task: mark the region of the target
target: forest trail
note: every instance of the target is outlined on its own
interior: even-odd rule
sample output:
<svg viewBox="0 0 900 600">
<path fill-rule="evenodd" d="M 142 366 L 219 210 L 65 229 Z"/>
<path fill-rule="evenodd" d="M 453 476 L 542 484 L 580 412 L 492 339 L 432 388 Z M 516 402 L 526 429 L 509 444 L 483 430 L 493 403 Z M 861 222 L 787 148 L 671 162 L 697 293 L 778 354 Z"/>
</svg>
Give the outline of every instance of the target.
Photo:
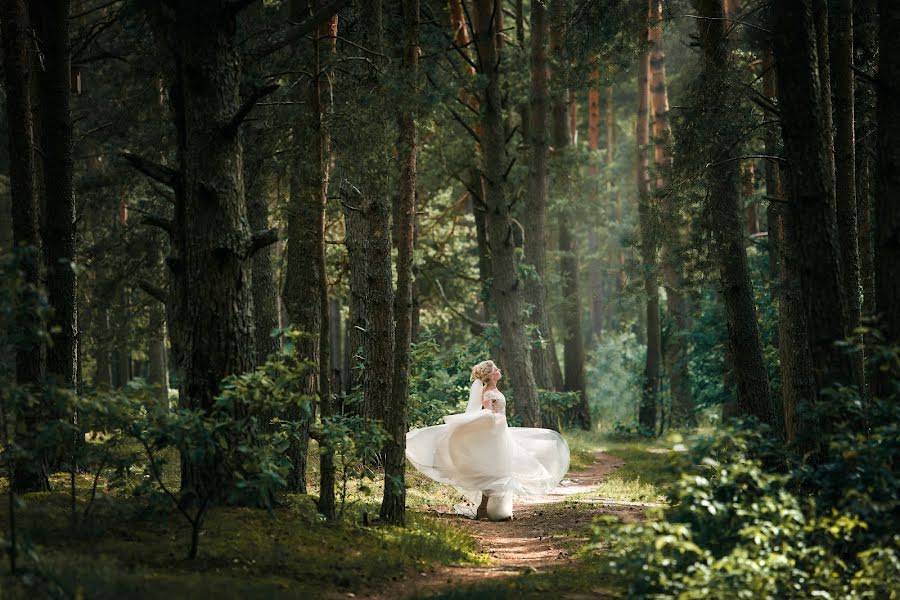
<svg viewBox="0 0 900 600">
<path fill-rule="evenodd" d="M 432 512 L 431 516 L 448 520 L 474 537 L 482 551 L 490 557 L 488 565 L 438 566 L 402 580 L 390 587 L 371 594 L 355 594 L 349 596 L 374 600 L 396 600 L 402 598 L 416 598 L 488 581 L 514 577 L 522 573 L 565 567 L 576 560 L 570 553 L 588 541 L 586 529 L 597 515 L 615 515 L 625 522 L 635 522 L 641 518 L 645 504 L 618 502 L 589 495 L 611 474 L 625 464 L 623 460 L 601 451 L 595 451 L 593 463 L 586 469 L 568 474 L 558 487 L 547 495 L 517 501 L 514 510 L 515 519 L 510 522 L 476 521 L 453 512 L 451 507 Z M 594 597 L 604 597 L 603 590 L 594 590 Z"/>
</svg>

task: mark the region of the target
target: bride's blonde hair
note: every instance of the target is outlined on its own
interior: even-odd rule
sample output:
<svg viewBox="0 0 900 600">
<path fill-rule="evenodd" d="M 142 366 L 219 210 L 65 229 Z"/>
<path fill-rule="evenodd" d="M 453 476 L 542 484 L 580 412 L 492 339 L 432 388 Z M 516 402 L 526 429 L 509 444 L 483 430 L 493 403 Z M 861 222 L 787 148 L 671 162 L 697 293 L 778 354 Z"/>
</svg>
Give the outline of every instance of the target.
<svg viewBox="0 0 900 600">
<path fill-rule="evenodd" d="M 492 374 L 497 368 L 495 364 L 492 360 L 486 360 L 477 364 L 473 367 L 471 372 L 470 381 L 481 380 L 484 384 L 488 384 Z"/>
</svg>

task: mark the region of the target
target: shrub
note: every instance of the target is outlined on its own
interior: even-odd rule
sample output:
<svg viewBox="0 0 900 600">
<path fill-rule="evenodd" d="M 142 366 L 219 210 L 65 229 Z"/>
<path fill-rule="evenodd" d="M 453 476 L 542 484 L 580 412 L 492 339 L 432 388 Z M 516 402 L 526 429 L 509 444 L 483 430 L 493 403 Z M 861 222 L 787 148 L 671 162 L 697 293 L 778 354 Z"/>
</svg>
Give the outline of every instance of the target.
<svg viewBox="0 0 900 600">
<path fill-rule="evenodd" d="M 817 466 L 809 466 L 777 444 L 758 423 L 748 423 L 698 440 L 684 464 L 685 472 L 670 493 L 670 508 L 647 524 L 615 525 L 603 520 L 595 524 L 595 539 L 611 542 L 612 569 L 628 582 L 628 596 L 635 598 L 872 598 L 891 597 L 900 582 L 900 558 L 898 554 L 898 482 L 896 468 L 899 409 L 895 399 L 847 403 L 856 394 L 843 389 L 818 403 L 816 411 L 843 415 L 849 428 L 822 437 L 825 454 Z M 871 425 L 867 431 L 853 428 L 858 419 Z"/>
</svg>

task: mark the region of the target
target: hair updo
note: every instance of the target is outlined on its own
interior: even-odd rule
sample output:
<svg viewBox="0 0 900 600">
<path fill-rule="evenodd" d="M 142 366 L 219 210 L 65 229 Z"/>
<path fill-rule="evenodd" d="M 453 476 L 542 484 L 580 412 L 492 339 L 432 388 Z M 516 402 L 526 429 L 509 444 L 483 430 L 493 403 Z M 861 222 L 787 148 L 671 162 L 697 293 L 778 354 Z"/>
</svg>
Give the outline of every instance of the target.
<svg viewBox="0 0 900 600">
<path fill-rule="evenodd" d="M 471 372 L 470 381 L 480 380 L 486 385 L 489 383 L 491 376 L 497 369 L 495 363 L 491 360 L 486 360 L 477 364 L 473 367 Z"/>
</svg>

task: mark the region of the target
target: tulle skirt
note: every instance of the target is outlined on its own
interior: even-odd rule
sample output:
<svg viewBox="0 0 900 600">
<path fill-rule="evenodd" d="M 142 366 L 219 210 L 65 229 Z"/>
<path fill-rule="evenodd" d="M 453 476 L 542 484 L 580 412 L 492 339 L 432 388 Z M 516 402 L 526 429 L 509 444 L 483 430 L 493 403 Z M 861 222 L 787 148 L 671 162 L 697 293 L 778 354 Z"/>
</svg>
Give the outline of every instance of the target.
<svg viewBox="0 0 900 600">
<path fill-rule="evenodd" d="M 568 445 L 559 433 L 548 429 L 509 427 L 504 415 L 487 410 L 444 416 L 445 424 L 413 430 L 407 433 L 406 459 L 422 473 L 436 481 L 452 485 L 470 496 L 482 493 L 503 504 L 511 503 L 513 495 L 539 495 L 548 492 L 557 486 L 568 470 L 570 457 Z"/>
</svg>

